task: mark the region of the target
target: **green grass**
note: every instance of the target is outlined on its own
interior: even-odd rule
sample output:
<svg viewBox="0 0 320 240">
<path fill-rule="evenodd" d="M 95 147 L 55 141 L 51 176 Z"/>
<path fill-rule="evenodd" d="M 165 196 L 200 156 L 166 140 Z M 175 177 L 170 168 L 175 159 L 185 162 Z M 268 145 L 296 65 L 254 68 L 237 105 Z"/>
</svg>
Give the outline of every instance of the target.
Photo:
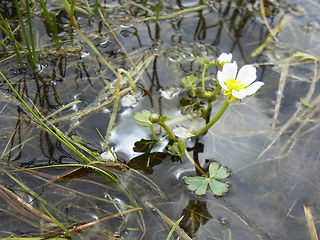
<svg viewBox="0 0 320 240">
<path fill-rule="evenodd" d="M 25 28 L 24 22 L 20 8 L 19 4 L 17 0 L 14 0 L 15 5 L 18 15 L 20 25 L 24 38 L 27 50 L 26 52 L 29 58 L 30 62 L 34 68 L 37 62 L 37 59 L 35 47 L 34 38 L 32 28 L 31 19 L 31 15 L 29 6 L 29 2 L 30 1 L 26 0 L 27 23 L 28 23 L 29 31 L 29 39 L 27 32 Z"/>
<path fill-rule="evenodd" d="M 53 37 L 55 41 L 56 48 L 59 49 L 60 47 L 60 43 L 58 33 L 58 29 L 56 21 L 56 17 L 55 14 L 53 14 L 49 13 L 43 0 L 40 0 L 40 4 L 45 18 L 53 35 Z"/>
</svg>

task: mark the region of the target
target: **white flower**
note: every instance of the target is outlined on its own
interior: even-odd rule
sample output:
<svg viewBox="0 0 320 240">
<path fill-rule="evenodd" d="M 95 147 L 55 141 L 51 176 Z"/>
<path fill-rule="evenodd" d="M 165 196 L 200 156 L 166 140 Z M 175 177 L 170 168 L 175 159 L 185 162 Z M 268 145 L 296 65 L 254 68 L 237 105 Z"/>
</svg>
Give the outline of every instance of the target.
<svg viewBox="0 0 320 240">
<path fill-rule="evenodd" d="M 232 53 L 226 54 L 228 53 L 223 53 L 218 57 L 218 61 L 221 63 L 230 63 L 232 59 Z"/>
<path fill-rule="evenodd" d="M 245 65 L 240 69 L 238 75 L 237 72 L 238 67 L 235 61 L 232 63 L 228 63 L 224 64 L 222 71 L 218 71 L 217 76 L 220 85 L 225 91 L 225 93 L 228 97 L 228 101 L 230 102 L 234 100 L 238 101 L 249 95 L 254 94 L 264 83 L 260 81 L 254 82 L 257 78 L 256 73 L 256 68 L 251 65 Z"/>
</svg>

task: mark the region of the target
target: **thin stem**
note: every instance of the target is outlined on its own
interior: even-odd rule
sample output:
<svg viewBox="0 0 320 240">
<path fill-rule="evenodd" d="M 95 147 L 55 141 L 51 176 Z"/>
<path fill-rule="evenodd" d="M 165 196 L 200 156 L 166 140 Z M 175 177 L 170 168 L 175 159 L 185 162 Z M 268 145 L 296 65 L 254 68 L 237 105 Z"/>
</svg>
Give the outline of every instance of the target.
<svg viewBox="0 0 320 240">
<path fill-rule="evenodd" d="M 120 101 L 120 94 L 119 96 L 120 90 L 120 70 L 118 70 L 117 75 L 117 88 L 116 90 L 114 102 L 112 114 L 111 114 L 105 138 L 106 141 L 108 142 L 111 132 L 112 129 L 116 119 L 118 110 L 118 106 Z"/>
<path fill-rule="evenodd" d="M 158 4 L 156 6 L 156 23 L 158 23 L 160 14 L 161 6 L 162 8 L 161 4 L 161 0 L 158 0 Z"/>
<path fill-rule="evenodd" d="M 204 64 L 202 75 L 202 91 L 204 94 L 205 90 L 205 75 L 207 67 L 207 64 Z"/>
<path fill-rule="evenodd" d="M 221 88 L 220 84 L 217 84 L 216 88 L 212 91 L 212 95 L 215 96 L 220 93 Z"/>
<path fill-rule="evenodd" d="M 174 13 L 163 16 L 159 16 L 158 19 L 159 20 L 169 19 L 174 18 L 179 16 L 184 15 L 188 13 L 196 11 L 200 11 L 204 9 L 210 7 L 207 5 L 200 5 L 200 6 L 193 8 L 184 9 L 180 11 L 174 12 Z M 157 18 L 155 15 L 154 17 L 150 17 L 139 20 L 138 21 L 140 22 L 145 21 L 156 20 Z"/>
<path fill-rule="evenodd" d="M 223 114 L 229 105 L 230 103 L 227 99 L 219 111 L 214 118 L 210 120 L 210 122 L 199 131 L 194 134 L 194 135 L 198 137 L 199 136 L 203 135 L 207 132 L 209 128 L 213 126 L 219 119 Z"/>
<path fill-rule="evenodd" d="M 152 124 L 150 127 L 150 128 L 153 136 L 156 141 L 160 141 L 159 140 L 156 135 Z"/>
<path fill-rule="evenodd" d="M 159 125 L 166 131 L 169 136 L 171 140 L 176 141 L 176 137 L 175 136 L 167 125 L 163 122 L 158 122 Z"/>
<path fill-rule="evenodd" d="M 196 163 L 190 155 L 187 150 L 185 150 L 185 154 L 188 159 L 195 167 L 203 176 L 208 177 L 201 167 Z"/>
<path fill-rule="evenodd" d="M 130 86 L 133 90 L 136 90 L 136 86 L 132 78 L 129 73 L 128 71 L 127 73 L 127 71 L 123 69 L 119 69 L 117 70 L 121 72 L 119 73 L 124 73 L 127 78 L 128 82 L 129 82 Z"/>
</svg>

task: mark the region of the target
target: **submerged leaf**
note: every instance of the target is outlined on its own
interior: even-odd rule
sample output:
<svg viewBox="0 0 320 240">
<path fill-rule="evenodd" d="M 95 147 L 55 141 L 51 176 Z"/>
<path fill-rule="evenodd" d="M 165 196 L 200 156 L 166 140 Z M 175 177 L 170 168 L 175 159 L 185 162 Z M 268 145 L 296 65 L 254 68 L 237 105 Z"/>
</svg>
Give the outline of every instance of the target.
<svg viewBox="0 0 320 240">
<path fill-rule="evenodd" d="M 191 74 L 189 75 L 188 75 L 182 78 L 181 81 L 185 87 L 194 88 L 195 88 L 197 83 L 202 81 L 197 77 L 193 75 L 195 74 Z"/>
</svg>

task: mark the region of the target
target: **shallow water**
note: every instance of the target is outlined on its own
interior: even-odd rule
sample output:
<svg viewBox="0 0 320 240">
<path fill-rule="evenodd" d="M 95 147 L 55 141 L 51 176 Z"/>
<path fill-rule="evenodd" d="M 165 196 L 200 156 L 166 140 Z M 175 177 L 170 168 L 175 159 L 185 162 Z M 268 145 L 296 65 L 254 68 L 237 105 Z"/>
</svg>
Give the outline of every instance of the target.
<svg viewBox="0 0 320 240">
<path fill-rule="evenodd" d="M 273 30 L 282 21 L 283 26 L 257 57 L 251 54 L 264 43 L 269 33 L 260 13 L 259 1 L 211 1 L 208 8 L 168 20 L 136 22 L 147 15 L 147 11 L 131 1 L 100 1 L 104 17 L 125 48 L 120 47 L 112 34 L 102 23 L 98 13 L 89 18 L 81 13 L 75 13 L 80 28 L 109 62 L 117 68 L 132 69 L 136 66 L 142 66 L 136 76 L 139 89 L 137 93 L 130 91 L 126 82 L 121 85 L 122 97 L 130 95 L 137 101 L 131 104 L 120 103 L 115 124 L 108 142 L 122 162 L 127 163 L 132 169 L 123 171 L 106 168 L 117 176 L 122 185 L 111 184 L 93 171 L 83 170 L 65 178 L 55 179 L 74 168 L 60 167 L 15 172 L 18 168 L 82 162 L 33 120 L 2 81 L 1 90 L 0 142 L 2 151 L 1 195 L 1 237 L 16 236 L 46 236 L 57 233 L 59 228 L 39 213 L 43 211 L 39 201 L 8 175 L 8 171 L 47 201 L 56 218 L 69 228 L 100 220 L 72 235 L 72 239 L 165 239 L 170 231 L 170 221 L 175 222 L 184 214 L 180 227 L 193 239 L 310 239 L 302 205 L 310 206 L 317 228 L 319 224 L 319 109 L 318 52 L 319 19 L 317 15 L 320 5 L 311 1 L 278 2 L 264 1 L 268 15 L 267 19 Z M 89 148 L 101 153 L 105 146 L 96 129 L 105 135 L 112 111 L 116 76 L 92 50 L 77 33 L 69 29 L 67 14 L 60 12 L 61 35 L 66 41 L 63 46 L 65 51 L 56 52 L 52 46 L 39 51 L 39 66 L 34 70 L 28 67 L 21 68 L 14 58 L 5 59 L 11 52 L 4 52 L 0 69 L 13 85 L 46 116 L 76 99 L 81 101 L 50 119 L 56 126 L 67 134 L 79 136 Z M 140 140 L 153 138 L 149 129 L 136 125 L 133 118 L 135 112 L 147 109 L 169 117 L 168 125 L 198 129 L 206 122 L 202 119 L 192 120 L 182 112 L 181 99 L 186 95 L 179 79 L 190 73 L 201 74 L 202 66 L 194 60 L 196 56 L 211 59 L 223 52 L 231 52 L 239 65 L 254 64 L 258 67 L 258 80 L 266 83 L 256 95 L 231 104 L 221 119 L 200 139 L 189 139 L 186 143 L 190 155 L 205 169 L 210 161 L 217 161 L 231 171 L 229 192 L 218 198 L 207 192 L 205 196 L 197 197 L 187 189 L 182 177 L 196 175 L 195 168 L 184 155 L 180 161 L 176 161 L 166 154 L 154 154 L 155 158 L 149 161 L 150 153 L 143 156 L 133 150 Z M 199 5 L 198 1 L 163 1 L 162 15 Z M 44 33 L 43 19 L 35 14 L 34 21 L 38 49 L 52 42 Z M 211 117 L 220 109 L 225 96 L 220 96 L 213 108 Z M 217 68 L 208 68 L 208 74 L 215 76 Z M 147 1 L 151 10 L 158 1 Z M 160 137 L 166 134 L 154 128 Z M 131 209 L 131 213 L 118 214 Z"/>
</svg>

